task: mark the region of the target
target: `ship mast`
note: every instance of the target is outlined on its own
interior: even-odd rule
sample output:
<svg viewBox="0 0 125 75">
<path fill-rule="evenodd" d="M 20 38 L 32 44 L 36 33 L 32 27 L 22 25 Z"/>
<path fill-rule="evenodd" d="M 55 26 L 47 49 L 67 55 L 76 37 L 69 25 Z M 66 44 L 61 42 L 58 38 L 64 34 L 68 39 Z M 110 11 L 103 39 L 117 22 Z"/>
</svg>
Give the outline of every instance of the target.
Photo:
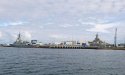
<svg viewBox="0 0 125 75">
<path fill-rule="evenodd" d="M 22 42 L 21 38 L 21 34 L 19 33 L 17 38 L 16 43 L 21 43 Z"/>
<path fill-rule="evenodd" d="M 117 47 L 117 27 L 115 30 L 114 42 L 114 47 Z"/>
</svg>

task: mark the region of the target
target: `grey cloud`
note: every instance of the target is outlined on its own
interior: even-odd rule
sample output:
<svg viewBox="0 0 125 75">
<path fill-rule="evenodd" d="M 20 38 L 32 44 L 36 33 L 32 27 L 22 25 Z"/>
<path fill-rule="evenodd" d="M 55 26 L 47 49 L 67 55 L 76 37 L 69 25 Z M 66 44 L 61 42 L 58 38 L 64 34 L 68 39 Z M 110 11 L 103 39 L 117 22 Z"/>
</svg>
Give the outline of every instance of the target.
<svg viewBox="0 0 125 75">
<path fill-rule="evenodd" d="M 14 18 L 13 16 L 17 16 L 16 17 L 15 19 L 19 19 L 25 17 L 29 19 L 31 18 L 36 19 L 40 17 L 47 16 L 55 14 L 59 14 L 66 13 L 69 15 L 76 15 L 84 13 L 89 13 L 93 11 L 94 12 L 102 12 L 106 13 L 110 12 L 114 12 L 119 11 L 122 7 L 122 10 L 124 5 L 123 3 L 125 2 L 120 2 L 119 0 L 119 4 L 117 1 L 105 0 L 102 3 L 101 0 L 92 0 L 94 1 L 86 0 L 67 0 L 69 1 L 63 0 L 58 0 L 54 1 L 46 0 L 36 0 L 38 1 L 32 0 L 10 0 L 12 1 L 8 0 L 3 0 L 5 1 L 0 1 L 0 7 L 2 8 L 0 8 L 2 12 L 1 11 L 0 16 Z"/>
<path fill-rule="evenodd" d="M 76 35 L 80 37 L 76 37 L 77 39 L 82 37 L 87 38 L 87 36 L 86 34 L 89 34 L 89 32 L 85 31 L 86 29 L 90 28 L 90 26 L 88 25 L 95 25 L 98 23 L 107 23 L 114 22 L 118 21 L 118 22 L 124 19 L 123 14 L 124 16 L 125 8 L 125 1 L 123 0 L 0 0 L 0 22 L 5 21 L 3 22 L 16 22 L 20 21 L 25 22 L 30 22 L 22 25 L 14 24 L 11 23 L 10 26 L 8 24 L 6 27 L 2 27 L 1 26 L 0 31 L 5 34 L 2 40 L 7 39 L 8 36 L 13 36 L 8 40 L 12 40 L 15 35 L 19 33 L 17 32 L 25 31 L 31 33 L 32 37 L 32 39 L 47 40 L 54 40 L 50 36 L 52 33 L 55 34 L 57 33 L 61 35 L 67 34 L 68 35 Z M 68 24 L 72 25 L 72 27 L 66 28 L 60 28 L 60 24 L 64 26 L 64 24 Z M 81 20 L 79 23 L 78 20 L 81 19 Z M 125 34 L 119 34 L 122 36 Z M 91 29 L 93 27 L 95 26 L 91 26 Z M 85 34 L 85 36 L 80 36 L 82 35 L 83 35 Z M 47 24 L 47 23 L 51 23 L 52 24 Z M 67 25 L 64 27 L 69 26 Z M 121 23 L 124 24 L 124 23 L 125 22 Z M 118 27 L 122 28 L 119 26 L 118 26 Z M 88 35 L 89 37 L 91 36 L 89 35 Z M 78 26 L 73 26 L 76 25 Z"/>
</svg>

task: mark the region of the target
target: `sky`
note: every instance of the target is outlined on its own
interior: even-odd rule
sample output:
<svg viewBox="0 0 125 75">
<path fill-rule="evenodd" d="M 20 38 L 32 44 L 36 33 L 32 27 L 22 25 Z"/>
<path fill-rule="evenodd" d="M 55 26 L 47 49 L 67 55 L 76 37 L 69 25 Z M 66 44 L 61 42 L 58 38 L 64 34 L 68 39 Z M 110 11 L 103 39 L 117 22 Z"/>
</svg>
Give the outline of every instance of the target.
<svg viewBox="0 0 125 75">
<path fill-rule="evenodd" d="M 99 34 L 100 39 L 109 43 L 113 43 L 114 39 L 114 34 L 116 26 L 118 29 L 118 40 L 117 38 L 118 43 L 123 43 L 125 40 L 125 0 L 0 0 L 0 43 L 13 43 L 16 39 L 19 32 L 22 34 L 24 40 L 29 40 L 36 39 L 42 42 L 51 42 L 73 40 L 77 40 L 85 42 L 90 41 L 92 41 L 97 33 Z"/>
</svg>

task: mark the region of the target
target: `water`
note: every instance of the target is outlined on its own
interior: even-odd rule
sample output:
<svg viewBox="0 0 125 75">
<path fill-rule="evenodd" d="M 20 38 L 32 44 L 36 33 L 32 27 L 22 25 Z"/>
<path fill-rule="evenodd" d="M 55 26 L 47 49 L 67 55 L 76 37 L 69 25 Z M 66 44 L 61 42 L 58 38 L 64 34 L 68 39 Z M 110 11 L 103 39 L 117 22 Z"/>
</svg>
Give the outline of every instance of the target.
<svg viewBox="0 0 125 75">
<path fill-rule="evenodd" d="M 91 50 L 73 49 L 45 49 L 39 48 L 41 49 L 27 48 L 0 48 L 0 75 L 125 75 L 125 51 L 117 51 L 109 50 L 111 51 L 105 50 Z"/>
</svg>

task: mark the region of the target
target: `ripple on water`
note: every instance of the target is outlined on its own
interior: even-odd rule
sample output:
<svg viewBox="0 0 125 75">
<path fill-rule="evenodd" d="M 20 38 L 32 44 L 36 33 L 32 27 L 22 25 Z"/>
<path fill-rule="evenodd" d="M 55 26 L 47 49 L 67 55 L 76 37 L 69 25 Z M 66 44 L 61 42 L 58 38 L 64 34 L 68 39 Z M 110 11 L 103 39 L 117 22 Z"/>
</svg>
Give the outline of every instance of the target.
<svg viewBox="0 0 125 75">
<path fill-rule="evenodd" d="M 0 52 L 0 75 L 84 75 L 82 74 L 87 75 L 125 75 L 125 57 L 125 52 L 122 51 L 122 53 L 118 51 L 117 52 L 113 51 L 108 52 L 108 51 L 90 50 L 65 50 L 61 49 L 61 50 L 56 49 L 50 50 L 52 49 L 27 49 L 23 48 L 23 49 L 14 48 L 8 49 L 6 48 Z M 119 58 L 121 59 L 118 59 Z"/>
</svg>

